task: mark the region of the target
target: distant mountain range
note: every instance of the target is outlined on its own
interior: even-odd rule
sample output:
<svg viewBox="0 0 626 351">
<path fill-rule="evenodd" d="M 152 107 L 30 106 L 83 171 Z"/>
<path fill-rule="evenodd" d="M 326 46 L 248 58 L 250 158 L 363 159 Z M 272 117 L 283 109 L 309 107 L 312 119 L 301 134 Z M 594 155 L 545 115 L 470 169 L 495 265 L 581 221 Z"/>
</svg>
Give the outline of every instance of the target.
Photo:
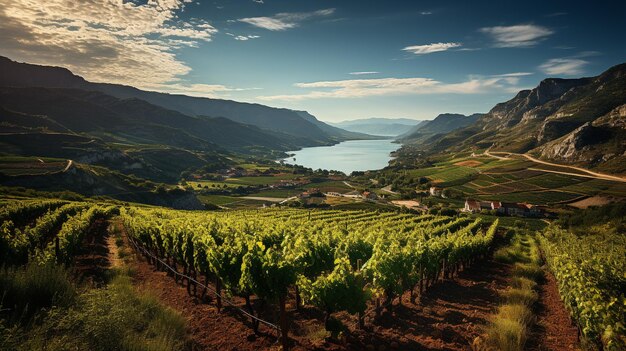
<svg viewBox="0 0 626 351">
<path fill-rule="evenodd" d="M 384 136 L 397 136 L 406 133 L 414 127 L 425 121 L 423 121 L 405 118 L 369 118 L 365 119 L 361 119 L 332 123 L 328 123 L 334 126 L 353 132 Z"/>
<path fill-rule="evenodd" d="M 626 63 L 612 67 L 598 76 L 578 79 L 567 79 L 549 78 L 544 80 L 534 89 L 521 91 L 511 100 L 498 104 L 488 112 L 466 126 L 428 138 L 405 135 L 402 139 L 408 146 L 417 148 L 429 153 L 455 152 L 489 148 L 494 151 L 504 151 L 520 153 L 530 153 L 545 159 L 565 163 L 576 164 L 612 173 L 626 173 Z M 421 127 L 416 132 L 420 134 Z"/>
<path fill-rule="evenodd" d="M 192 117 L 195 123 L 206 123 L 207 119 L 213 118 L 213 132 L 200 138 L 204 141 L 227 147 L 231 146 L 214 138 L 218 135 L 225 139 L 231 139 L 230 144 L 245 147 L 239 142 L 249 137 L 250 126 L 258 127 L 256 131 L 258 137 L 250 139 L 249 145 L 254 146 L 267 147 L 277 150 L 284 150 L 305 146 L 326 145 L 349 139 L 368 138 L 367 135 L 350 132 L 325 124 L 306 112 L 270 107 L 258 104 L 243 103 L 227 100 L 204 98 L 145 91 L 133 87 L 114 84 L 88 82 L 64 68 L 18 63 L 0 55 L 0 87 L 15 88 L 48 88 L 38 92 L 42 94 L 61 95 L 77 100 L 83 99 L 87 96 L 93 100 L 80 103 L 93 103 L 94 99 L 100 102 L 107 100 L 106 104 L 115 104 L 118 112 L 123 111 L 127 120 L 136 118 L 136 122 L 162 124 L 162 119 L 153 119 L 152 114 L 169 115 L 167 126 L 175 128 L 177 119 L 189 122 Z M 24 90 L 12 90 L 12 97 L 23 93 L 26 100 L 32 91 Z M 22 113 L 22 107 L 14 104 L 8 110 Z M 241 127 L 244 134 L 239 135 L 233 126 Z M 99 92 L 101 96 L 90 96 L 87 92 Z M 86 119 L 87 115 L 74 116 L 75 119 Z M 234 125 L 223 119 L 228 119 L 240 124 Z M 46 111 L 41 111 L 37 114 L 46 115 Z M 202 128 L 196 134 L 206 131 Z"/>
<path fill-rule="evenodd" d="M 63 68 L 19 63 L 0 56 L 0 143 L 3 155 L 43 156 L 65 158 L 100 166 L 154 180 L 176 180 L 182 171 L 195 167 L 227 164 L 231 153 L 277 157 L 278 153 L 308 146 L 329 145 L 345 140 L 373 138 L 368 135 L 348 131 L 323 123 L 307 112 L 268 107 L 263 105 L 145 91 L 128 86 L 100 83 L 91 83 Z"/>
</svg>

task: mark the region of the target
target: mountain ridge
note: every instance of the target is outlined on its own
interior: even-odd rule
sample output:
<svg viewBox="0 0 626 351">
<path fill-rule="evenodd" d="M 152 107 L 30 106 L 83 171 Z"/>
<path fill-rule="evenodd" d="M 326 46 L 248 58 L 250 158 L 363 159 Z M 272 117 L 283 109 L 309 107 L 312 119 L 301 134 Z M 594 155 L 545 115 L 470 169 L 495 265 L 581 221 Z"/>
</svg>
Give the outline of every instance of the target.
<svg viewBox="0 0 626 351">
<path fill-rule="evenodd" d="M 625 158 L 626 147 L 621 120 L 623 116 L 622 105 L 626 104 L 626 62 L 612 67 L 597 76 L 565 79 L 559 78 L 545 78 L 535 88 L 518 92 L 512 99 L 495 105 L 491 110 L 466 127 L 454 130 L 431 139 L 404 140 L 407 146 L 431 153 L 458 152 L 470 150 L 489 149 L 503 152 L 530 153 L 549 160 L 580 165 L 606 171 L 621 173 L 626 172 Z M 600 155 L 600 148 L 593 145 L 610 145 L 610 155 Z M 611 113 L 613 122 L 608 124 L 595 121 L 602 119 L 610 119 Z M 568 156 L 561 156 L 564 151 Z"/>
<path fill-rule="evenodd" d="M 297 138 L 296 143 L 299 147 L 331 144 L 348 139 L 368 138 L 367 135 L 357 134 L 339 130 L 320 121 L 311 115 L 312 118 L 304 118 L 300 112 L 284 108 L 276 108 L 254 103 L 247 103 L 231 100 L 215 99 L 141 90 L 131 86 L 107 83 L 97 83 L 91 82 L 65 68 L 17 62 L 6 57 L 0 56 L 0 86 L 27 87 L 69 88 L 98 91 L 120 99 L 136 98 L 166 109 L 177 111 L 188 116 L 199 116 L 222 117 L 244 124 L 253 125 L 263 129 L 290 135 Z"/>
</svg>

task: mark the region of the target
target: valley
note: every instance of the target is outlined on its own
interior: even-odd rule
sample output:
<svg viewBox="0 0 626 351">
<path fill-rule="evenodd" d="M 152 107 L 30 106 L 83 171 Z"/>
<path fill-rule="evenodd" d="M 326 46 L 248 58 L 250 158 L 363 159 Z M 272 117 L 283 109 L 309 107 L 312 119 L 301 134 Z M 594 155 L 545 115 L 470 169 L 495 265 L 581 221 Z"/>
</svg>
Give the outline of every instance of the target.
<svg viewBox="0 0 626 351">
<path fill-rule="evenodd" d="M 626 64 L 619 46 L 625 8 L 617 3 L 536 2 L 514 3 L 303 1 L 99 1 L 77 4 L 61 0 L 14 0 L 0 10 L 0 198 L 0 350 L 15 351 L 246 351 L 251 350 L 345 351 L 436 350 L 463 351 L 626 351 Z"/>
</svg>

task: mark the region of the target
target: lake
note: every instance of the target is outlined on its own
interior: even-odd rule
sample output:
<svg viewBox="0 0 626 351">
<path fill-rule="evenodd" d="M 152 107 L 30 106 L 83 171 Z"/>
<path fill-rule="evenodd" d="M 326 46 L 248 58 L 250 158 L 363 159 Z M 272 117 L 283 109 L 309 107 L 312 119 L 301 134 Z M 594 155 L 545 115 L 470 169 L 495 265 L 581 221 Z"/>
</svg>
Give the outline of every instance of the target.
<svg viewBox="0 0 626 351">
<path fill-rule="evenodd" d="M 313 169 L 337 170 L 349 174 L 354 171 L 376 170 L 386 167 L 391 159 L 390 153 L 396 150 L 402 145 L 393 143 L 391 138 L 386 140 L 355 140 L 342 142 L 332 146 L 328 146 L 310 147 L 295 151 L 287 152 L 295 156 L 284 159 L 284 163 L 301 165 Z"/>
</svg>

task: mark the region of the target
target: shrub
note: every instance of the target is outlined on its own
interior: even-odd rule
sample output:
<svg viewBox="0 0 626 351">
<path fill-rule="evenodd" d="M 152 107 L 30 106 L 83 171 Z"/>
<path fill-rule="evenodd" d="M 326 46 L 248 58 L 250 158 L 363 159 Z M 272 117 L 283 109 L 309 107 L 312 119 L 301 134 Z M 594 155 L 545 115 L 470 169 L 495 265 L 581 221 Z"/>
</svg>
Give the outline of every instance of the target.
<svg viewBox="0 0 626 351">
<path fill-rule="evenodd" d="M 77 293 L 69 279 L 68 274 L 63 268 L 52 264 L 39 265 L 31 263 L 23 267 L 5 267 L 0 272 L 0 305 L 2 309 L 9 309 L 10 321 L 28 323 L 36 313 L 54 306 L 67 306 L 73 302 Z"/>
</svg>

